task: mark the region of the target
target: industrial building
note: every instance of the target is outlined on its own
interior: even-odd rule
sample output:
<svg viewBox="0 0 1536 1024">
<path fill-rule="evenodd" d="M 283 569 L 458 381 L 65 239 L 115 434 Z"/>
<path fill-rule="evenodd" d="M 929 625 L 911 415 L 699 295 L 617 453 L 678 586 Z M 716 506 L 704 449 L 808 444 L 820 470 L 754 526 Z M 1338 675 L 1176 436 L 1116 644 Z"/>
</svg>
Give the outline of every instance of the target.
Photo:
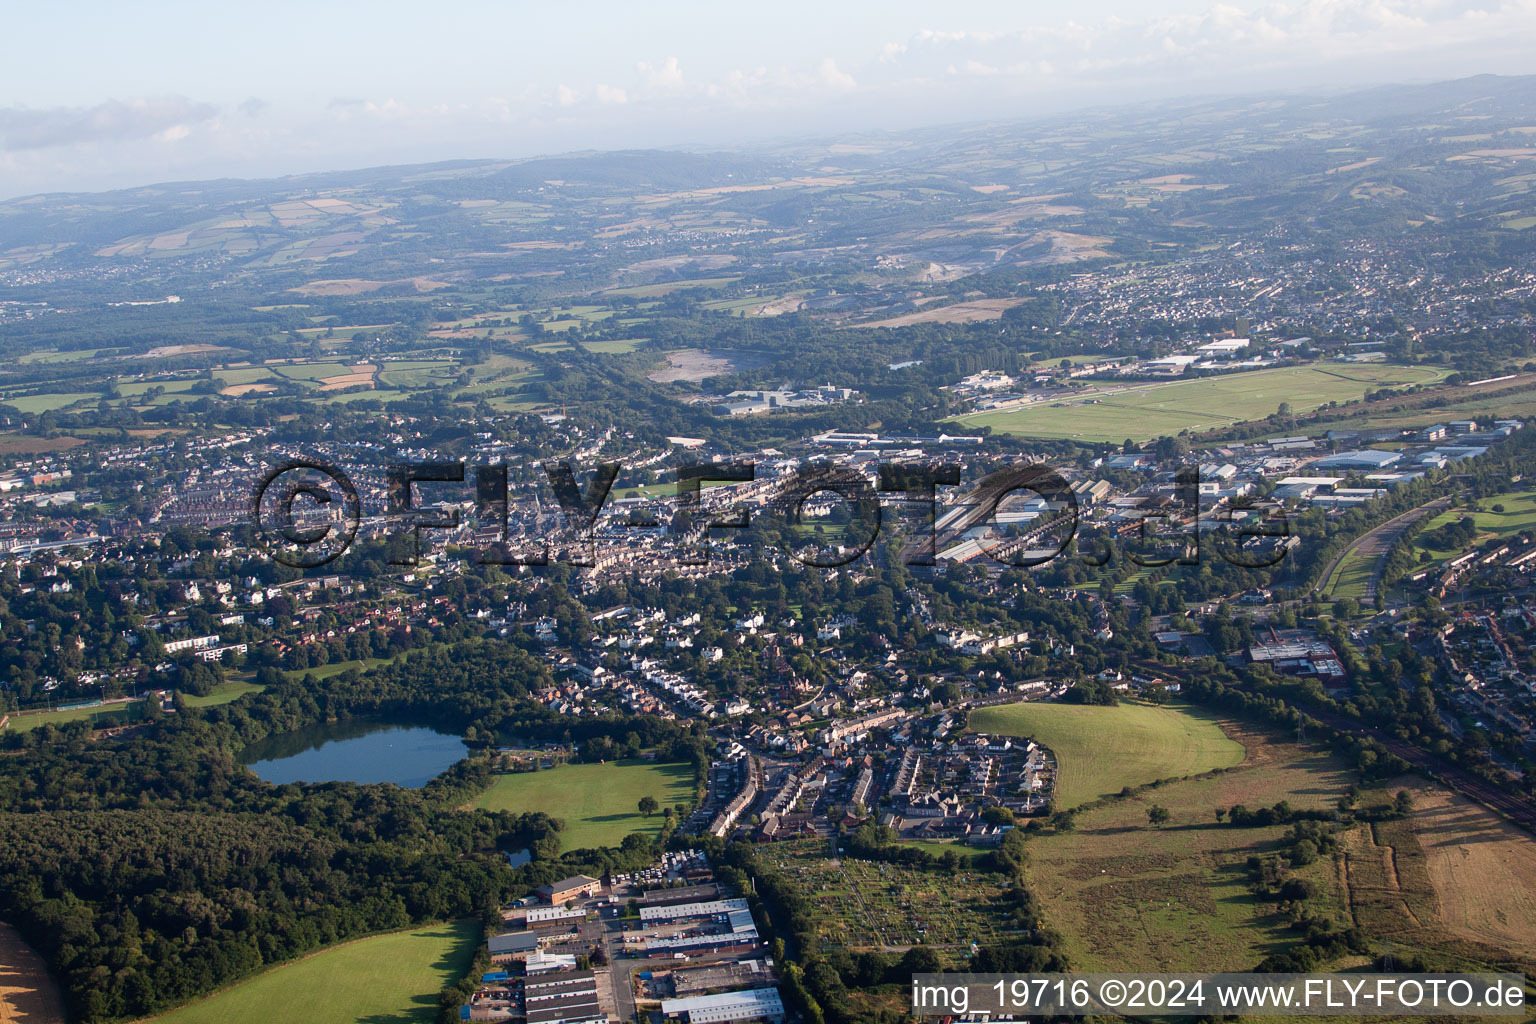
<svg viewBox="0 0 1536 1024">
<path fill-rule="evenodd" d="M 726 1024 L 739 1021 L 766 1021 L 779 1024 L 786 1018 L 778 988 L 764 988 L 685 998 L 662 1000 L 662 1015 L 664 1019 L 678 1018 L 690 1024 Z"/>
</svg>

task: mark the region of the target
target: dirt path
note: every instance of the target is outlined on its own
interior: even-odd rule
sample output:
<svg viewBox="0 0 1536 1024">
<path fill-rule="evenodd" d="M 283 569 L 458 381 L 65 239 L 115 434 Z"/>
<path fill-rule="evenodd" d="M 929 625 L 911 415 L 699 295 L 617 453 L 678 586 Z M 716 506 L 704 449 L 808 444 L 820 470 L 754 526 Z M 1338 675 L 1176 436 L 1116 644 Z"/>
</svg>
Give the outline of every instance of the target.
<svg viewBox="0 0 1536 1024">
<path fill-rule="evenodd" d="M 16 930 L 8 925 L 0 924 L 0 1024 L 66 1024 L 60 992 L 38 954 L 23 942 Z"/>
</svg>

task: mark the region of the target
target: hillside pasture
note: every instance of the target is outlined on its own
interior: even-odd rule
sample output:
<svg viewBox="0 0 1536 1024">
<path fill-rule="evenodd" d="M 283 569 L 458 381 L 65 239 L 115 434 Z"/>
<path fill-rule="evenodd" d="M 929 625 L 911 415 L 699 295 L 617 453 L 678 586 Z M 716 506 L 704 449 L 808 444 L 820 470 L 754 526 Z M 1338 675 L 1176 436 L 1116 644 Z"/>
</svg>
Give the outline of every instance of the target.
<svg viewBox="0 0 1536 1024">
<path fill-rule="evenodd" d="M 1211 715 L 1191 709 L 1124 703 L 1114 708 L 1057 703 L 1021 703 L 976 709 L 969 718 L 972 732 L 1029 738 L 1051 750 L 1057 761 L 1056 807 L 1067 809 L 1132 787 L 1163 779 L 1192 775 L 1240 764 L 1245 754 L 1242 746 L 1227 737 Z"/>
<path fill-rule="evenodd" d="M 367 938 L 337 946 L 301 960 L 273 969 L 206 998 L 153 1019 L 162 1024 L 269 1024 L 274 1021 L 301 1019 L 311 1024 L 352 1024 L 369 1021 L 397 1024 L 432 1024 L 437 1018 L 437 996 L 443 986 L 457 979 L 467 970 L 482 934 L 477 922 L 467 920 Z"/>
</svg>

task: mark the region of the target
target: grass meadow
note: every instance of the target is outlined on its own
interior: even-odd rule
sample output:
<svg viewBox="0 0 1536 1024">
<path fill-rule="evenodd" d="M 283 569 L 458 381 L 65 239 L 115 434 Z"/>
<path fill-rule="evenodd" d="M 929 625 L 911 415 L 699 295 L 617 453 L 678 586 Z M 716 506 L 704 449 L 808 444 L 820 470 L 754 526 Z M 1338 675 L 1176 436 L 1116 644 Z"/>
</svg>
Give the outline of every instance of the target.
<svg viewBox="0 0 1536 1024">
<path fill-rule="evenodd" d="M 1184 708 L 1125 703 L 1113 708 L 1055 703 L 1022 703 L 977 709 L 970 715 L 970 729 L 980 733 L 1030 738 L 1053 751 L 1057 761 L 1056 805 L 1065 810 L 1120 791 L 1124 787 L 1141 785 L 1161 779 L 1193 775 L 1242 763 L 1244 748 L 1226 736 L 1210 715 Z"/>
<path fill-rule="evenodd" d="M 504 774 L 472 805 L 478 808 L 526 813 L 541 812 L 566 822 L 561 850 L 616 846 L 632 831 L 658 835 L 663 818 L 659 812 L 647 819 L 636 808 L 641 797 L 652 795 L 663 808 L 681 803 L 691 807 L 694 799 L 694 773 L 686 764 L 654 764 L 639 759 L 597 764 L 566 764 L 542 771 Z"/>
</svg>

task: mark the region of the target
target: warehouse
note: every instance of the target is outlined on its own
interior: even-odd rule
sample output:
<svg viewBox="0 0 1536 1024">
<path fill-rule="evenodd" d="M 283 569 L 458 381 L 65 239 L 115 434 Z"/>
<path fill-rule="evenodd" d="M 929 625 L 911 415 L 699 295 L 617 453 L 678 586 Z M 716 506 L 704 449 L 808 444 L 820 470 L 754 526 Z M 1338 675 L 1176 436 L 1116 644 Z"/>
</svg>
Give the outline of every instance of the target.
<svg viewBox="0 0 1536 1024">
<path fill-rule="evenodd" d="M 723 916 L 735 911 L 743 911 L 749 909 L 746 899 L 728 899 L 715 901 L 663 906 L 642 907 L 639 912 L 643 923 L 661 922 L 698 917 L 714 917 Z"/>
<path fill-rule="evenodd" d="M 664 1019 L 678 1018 L 690 1024 L 725 1024 L 738 1021 L 766 1021 L 777 1024 L 785 1020 L 784 1008 L 777 988 L 764 988 L 662 1001 L 662 1015 Z"/>
<path fill-rule="evenodd" d="M 524 984 L 524 1000 L 527 1024 L 594 1024 L 607 1021 L 607 1016 L 599 1006 L 595 974 L 589 970 L 583 971 L 553 973 L 527 979 Z"/>
<path fill-rule="evenodd" d="M 515 932 L 493 936 L 488 941 L 488 948 L 493 962 L 499 963 L 524 957 L 538 950 L 539 946 L 537 934 L 532 932 Z"/>
</svg>

